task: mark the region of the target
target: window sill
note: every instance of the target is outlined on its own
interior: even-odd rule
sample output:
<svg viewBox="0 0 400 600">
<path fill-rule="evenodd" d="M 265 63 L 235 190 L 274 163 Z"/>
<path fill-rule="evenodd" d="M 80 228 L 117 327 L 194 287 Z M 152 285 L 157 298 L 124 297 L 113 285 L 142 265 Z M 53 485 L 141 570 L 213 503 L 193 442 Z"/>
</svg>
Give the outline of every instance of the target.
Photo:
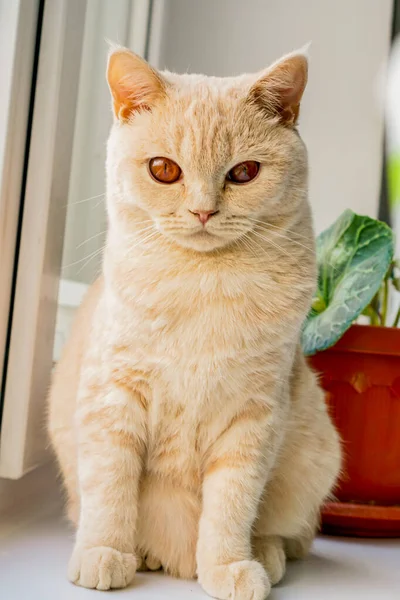
<svg viewBox="0 0 400 600">
<path fill-rule="evenodd" d="M 393 600 L 400 597 L 400 580 L 398 576 L 398 567 L 400 563 L 400 542 L 396 540 L 348 540 L 322 537 L 316 540 L 312 553 L 307 560 L 289 564 L 285 579 L 270 595 L 275 600 L 348 600 Z M 32 509 L 30 520 L 26 509 L 24 518 L 12 527 L 7 521 L 6 533 L 0 521 L 0 533 L 3 528 L 3 533 L 0 537 L 0 576 L 2 596 L 8 600 L 18 600 L 28 597 L 32 600 L 85 600 L 99 597 L 94 593 L 71 585 L 66 579 L 66 569 L 73 542 L 72 532 L 68 528 L 58 505 L 52 500 L 44 507 Z M 206 600 L 207 596 L 196 582 L 176 580 L 159 573 L 138 574 L 132 588 L 113 592 L 112 596 L 131 598 L 139 600 L 189 600 Z"/>
</svg>

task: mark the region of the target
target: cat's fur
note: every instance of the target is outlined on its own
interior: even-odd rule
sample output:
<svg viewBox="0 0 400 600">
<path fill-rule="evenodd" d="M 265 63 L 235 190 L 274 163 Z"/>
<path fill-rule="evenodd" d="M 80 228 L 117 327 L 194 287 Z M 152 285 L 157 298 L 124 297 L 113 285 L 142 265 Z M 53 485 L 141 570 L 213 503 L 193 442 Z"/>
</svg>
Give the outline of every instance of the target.
<svg viewBox="0 0 400 600">
<path fill-rule="evenodd" d="M 107 192 L 109 227 L 102 278 L 93 285 L 80 309 L 71 336 L 56 371 L 50 395 L 49 428 L 67 489 L 69 515 L 78 528 L 69 574 L 70 580 L 89 588 L 106 589 L 128 585 L 137 568 L 162 568 L 185 579 L 197 575 L 206 592 L 220 599 L 262 600 L 284 573 L 286 557 L 300 557 L 308 551 L 317 526 L 320 506 L 331 490 L 340 468 L 340 442 L 328 415 L 318 381 L 303 358 L 299 345 L 299 332 L 310 305 L 316 278 L 313 233 L 307 196 L 307 161 L 305 148 L 295 128 L 300 100 L 307 80 L 307 60 L 301 53 L 290 55 L 261 74 L 225 79 L 154 72 L 143 60 L 120 48 L 111 54 L 108 73 L 116 117 L 108 143 Z M 183 178 L 170 186 L 153 181 L 148 172 L 148 160 L 155 156 L 169 157 L 182 167 Z M 239 186 L 224 179 L 234 165 L 250 159 L 262 163 L 257 179 Z M 218 211 L 204 227 L 190 210 Z"/>
</svg>

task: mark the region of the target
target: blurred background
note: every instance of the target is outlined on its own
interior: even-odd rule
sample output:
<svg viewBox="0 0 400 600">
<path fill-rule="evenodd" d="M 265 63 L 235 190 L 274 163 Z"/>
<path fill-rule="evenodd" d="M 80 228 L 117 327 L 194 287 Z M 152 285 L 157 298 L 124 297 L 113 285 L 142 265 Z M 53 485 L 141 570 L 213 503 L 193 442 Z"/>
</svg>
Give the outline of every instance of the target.
<svg viewBox="0 0 400 600">
<path fill-rule="evenodd" d="M 400 28 L 400 0 L 172 0 L 0 0 L 0 63 L 3 82 L 0 99 L 0 365 L 4 363 L 2 390 L 3 422 L 1 437 L 0 474 L 17 476 L 42 460 L 43 436 L 38 433 L 45 393 L 53 362 L 58 359 L 70 327 L 72 317 L 87 288 L 99 274 L 107 224 L 104 206 L 104 167 L 106 142 L 111 122 L 110 98 L 105 79 L 107 39 L 132 48 L 159 69 L 223 76 L 260 70 L 283 55 L 311 41 L 309 82 L 300 114 L 300 132 L 308 147 L 310 164 L 310 196 L 317 233 L 329 225 L 345 208 L 389 220 L 385 141 L 386 71 L 393 41 Z"/>
</svg>

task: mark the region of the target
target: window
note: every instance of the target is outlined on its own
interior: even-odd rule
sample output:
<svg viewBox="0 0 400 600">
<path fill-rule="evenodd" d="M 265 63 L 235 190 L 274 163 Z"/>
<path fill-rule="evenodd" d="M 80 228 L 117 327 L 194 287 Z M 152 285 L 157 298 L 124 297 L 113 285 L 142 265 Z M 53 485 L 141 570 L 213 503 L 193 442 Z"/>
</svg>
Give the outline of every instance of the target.
<svg viewBox="0 0 400 600">
<path fill-rule="evenodd" d="M 86 288 L 94 279 L 99 269 L 106 220 L 103 201 L 105 145 L 111 121 L 109 94 L 104 75 L 108 49 L 106 39 L 110 39 L 144 54 L 148 45 L 152 2 L 129 0 L 20 0 L 13 2 L 0 0 L 1 22 L 7 36 L 0 38 L 0 59 L 7 89 L 0 96 L 0 212 L 1 224 L 7 219 L 7 228 L 0 228 L 1 268 L 0 305 L 0 361 L 6 358 L 3 373 L 3 406 L 0 442 L 0 477 L 17 478 L 48 459 L 45 428 L 45 402 L 53 361 L 58 357 L 66 337 L 74 310 L 79 303 Z"/>
</svg>

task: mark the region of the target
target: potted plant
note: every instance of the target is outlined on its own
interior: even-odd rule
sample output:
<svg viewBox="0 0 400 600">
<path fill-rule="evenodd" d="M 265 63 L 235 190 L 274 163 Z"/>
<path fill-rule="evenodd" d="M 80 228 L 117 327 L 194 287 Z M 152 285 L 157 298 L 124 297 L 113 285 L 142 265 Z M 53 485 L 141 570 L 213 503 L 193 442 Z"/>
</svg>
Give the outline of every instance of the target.
<svg viewBox="0 0 400 600">
<path fill-rule="evenodd" d="M 322 514 L 322 530 L 327 533 L 383 537 L 400 536 L 400 328 L 400 309 L 389 319 L 389 300 L 391 288 L 400 290 L 400 280 L 396 278 L 397 264 L 393 261 L 394 235 L 387 225 L 373 219 L 345 211 L 334 225 L 317 238 L 318 289 L 302 334 L 303 349 L 315 370 L 321 374 L 321 383 L 327 394 L 327 401 L 343 441 L 344 459 L 343 472 L 335 494 L 336 501 L 327 503 Z M 355 324 L 361 314 L 369 320 L 370 325 Z"/>
</svg>

